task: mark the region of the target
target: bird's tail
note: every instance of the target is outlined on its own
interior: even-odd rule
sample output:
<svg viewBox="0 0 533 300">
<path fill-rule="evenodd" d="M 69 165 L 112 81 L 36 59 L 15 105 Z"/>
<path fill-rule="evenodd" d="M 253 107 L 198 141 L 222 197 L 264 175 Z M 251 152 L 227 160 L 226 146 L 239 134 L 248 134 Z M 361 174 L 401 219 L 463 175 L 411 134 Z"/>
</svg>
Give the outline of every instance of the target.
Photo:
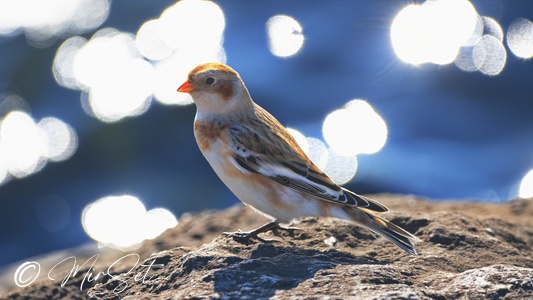
<svg viewBox="0 0 533 300">
<path fill-rule="evenodd" d="M 412 255 L 418 255 L 413 244 L 414 241 L 421 241 L 417 237 L 398 226 L 364 209 L 355 207 L 345 207 L 344 211 L 350 215 L 350 219 L 370 230 L 382 236 Z"/>
</svg>

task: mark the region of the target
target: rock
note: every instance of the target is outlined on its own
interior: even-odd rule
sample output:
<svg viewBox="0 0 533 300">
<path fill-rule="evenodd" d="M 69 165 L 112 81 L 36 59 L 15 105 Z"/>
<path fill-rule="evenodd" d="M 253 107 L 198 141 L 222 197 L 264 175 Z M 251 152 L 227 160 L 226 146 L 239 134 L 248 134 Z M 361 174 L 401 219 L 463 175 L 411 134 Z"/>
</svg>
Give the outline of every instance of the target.
<svg viewBox="0 0 533 300">
<path fill-rule="evenodd" d="M 428 280 L 438 293 L 431 294 L 431 298 L 457 298 L 464 297 L 468 299 L 480 299 L 484 298 L 493 299 L 498 299 L 504 297 L 511 299 L 531 299 L 533 292 L 533 269 L 499 264 L 491 266 L 467 270 L 459 274 L 439 272 L 429 277 Z"/>
<path fill-rule="evenodd" d="M 27 297 L 54 299 L 68 298 L 115 299 L 191 299 L 202 298 L 247 299 L 342 299 L 533 299 L 533 239 L 532 200 L 519 200 L 504 204 L 461 202 L 438 203 L 389 195 L 375 196 L 393 211 L 384 217 L 414 233 L 424 241 L 417 244 L 418 256 L 409 255 L 388 241 L 351 224 L 337 220 L 307 218 L 293 225 L 301 229 L 268 233 L 261 235 L 270 242 L 243 245 L 221 235 L 222 231 L 249 230 L 266 221 L 246 207 L 238 206 L 221 211 L 211 211 L 181 217 L 179 225 L 154 240 L 145 242 L 136 252 L 140 261 L 134 264 L 121 261 L 110 271 L 101 271 L 101 276 L 82 289 L 79 288 L 86 273 L 81 272 L 63 287 L 57 282 L 43 281 L 7 295 L 7 299 L 23 299 Z"/>
</svg>

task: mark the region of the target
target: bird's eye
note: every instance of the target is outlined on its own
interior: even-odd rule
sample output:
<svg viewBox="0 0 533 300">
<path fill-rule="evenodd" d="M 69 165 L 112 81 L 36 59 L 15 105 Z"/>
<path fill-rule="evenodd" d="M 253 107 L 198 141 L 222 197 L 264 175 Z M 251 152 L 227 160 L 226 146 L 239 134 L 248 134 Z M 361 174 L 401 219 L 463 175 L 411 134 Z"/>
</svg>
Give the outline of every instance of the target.
<svg viewBox="0 0 533 300">
<path fill-rule="evenodd" d="M 205 83 L 210 85 L 214 83 L 215 81 L 215 79 L 211 77 L 208 77 L 205 81 Z"/>
</svg>

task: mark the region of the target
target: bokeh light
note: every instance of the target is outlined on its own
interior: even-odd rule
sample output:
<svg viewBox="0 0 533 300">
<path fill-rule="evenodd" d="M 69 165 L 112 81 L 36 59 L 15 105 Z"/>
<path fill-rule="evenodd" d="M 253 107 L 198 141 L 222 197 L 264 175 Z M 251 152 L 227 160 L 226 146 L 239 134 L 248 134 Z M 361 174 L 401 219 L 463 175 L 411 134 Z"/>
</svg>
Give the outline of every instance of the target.
<svg viewBox="0 0 533 300">
<path fill-rule="evenodd" d="M 3 163 L 0 162 L 0 185 L 2 185 L 8 182 L 11 178 L 10 174 L 6 168 L 4 167 Z"/>
<path fill-rule="evenodd" d="M 152 65 L 142 58 L 135 46 L 134 37 L 129 34 L 119 32 L 115 30 L 106 28 L 99 31 L 86 43 L 78 50 L 72 64 L 74 77 L 83 90 L 88 94 L 87 98 L 92 114 L 99 119 L 106 122 L 113 122 L 129 116 L 134 116 L 146 111 L 150 103 L 153 89 L 154 71 Z"/>
<path fill-rule="evenodd" d="M 472 4 L 466 0 L 433 0 L 420 5 L 411 4 L 402 9 L 395 18 L 391 26 L 391 41 L 395 52 L 402 61 L 416 65 L 429 62 L 442 65 L 452 63 L 459 52 L 459 48 L 469 42 L 478 22 L 478 15 Z"/>
<path fill-rule="evenodd" d="M 164 31 L 162 28 L 163 26 L 162 22 L 158 19 L 153 19 L 155 20 L 150 20 L 144 23 L 137 32 L 135 41 L 138 49 L 141 54 L 148 59 L 153 60 L 159 60 L 163 59 L 167 57 L 172 53 L 174 49 L 170 45 L 166 43 L 163 35 Z"/>
<path fill-rule="evenodd" d="M 39 130 L 35 122 L 28 114 L 18 111 L 13 111 L 7 115 L 2 121 L 0 125 L 0 159 L 5 168 L 14 176 L 20 178 L 27 176 L 40 170 L 46 162 L 43 157 L 46 152 L 47 143 L 45 134 Z"/>
<path fill-rule="evenodd" d="M 223 40 L 223 32 L 225 28 L 225 20 L 224 15 L 220 7 L 212 1 L 194 0 L 186 0 L 178 2 L 164 11 L 158 20 L 162 23 L 159 27 L 159 34 L 167 45 L 178 51 L 185 49 L 194 49 L 197 51 L 205 51 L 210 52 L 217 51 Z"/>
<path fill-rule="evenodd" d="M 358 165 L 357 156 L 343 156 L 338 154 L 330 148 L 327 153 L 328 153 L 328 160 L 324 172 L 333 180 L 338 184 L 342 185 L 350 181 L 355 175 L 357 170 Z"/>
<path fill-rule="evenodd" d="M 502 43 L 504 38 L 504 34 L 501 26 L 497 21 L 492 18 L 484 16 L 481 17 L 483 24 L 483 35 L 489 35 L 494 37 L 501 43 Z"/>
<path fill-rule="evenodd" d="M 37 127 L 43 132 L 45 132 L 47 144 L 46 151 L 43 156 L 52 161 L 58 162 L 59 161 L 64 161 L 72 156 L 77 148 L 78 144 L 77 136 L 74 130 L 71 126 L 56 118 L 52 117 L 47 117 L 42 119 L 37 123 Z"/>
<path fill-rule="evenodd" d="M 222 46 L 223 42 L 223 34 L 225 27 L 225 18 L 223 12 L 219 6 L 213 2 L 200 0 L 187 0 L 178 2 L 164 11 L 158 19 L 147 21 L 138 31 L 136 37 L 136 45 L 142 55 L 148 59 L 155 61 L 155 80 L 154 93 L 156 100 L 164 104 L 173 104 L 184 105 L 192 103 L 192 99 L 188 94 L 175 92 L 178 86 L 186 80 L 188 72 L 198 64 L 214 61 L 224 63 L 226 62 L 226 55 Z"/>
<path fill-rule="evenodd" d="M 475 40 L 475 43 L 461 48 L 459 53 L 454 62 L 457 67 L 462 70 L 468 72 L 478 71 L 486 75 L 499 75 L 505 66 L 507 59 L 507 53 L 502 43 L 503 39 L 503 31 L 498 23 L 493 19 L 486 17 L 482 17 L 483 31 L 482 30 L 483 35 Z"/>
<path fill-rule="evenodd" d="M 462 46 L 463 47 L 467 47 L 475 45 L 484 33 L 484 19 L 476 13 L 476 22 L 473 30 L 470 36 Z"/>
<path fill-rule="evenodd" d="M 350 157 L 361 153 L 370 154 L 375 153 L 382 149 L 386 142 L 388 132 L 387 127 L 384 121 L 366 101 L 362 100 L 352 100 L 346 104 L 343 108 L 334 111 L 327 116 L 323 124 L 322 130 L 325 139 L 329 146 L 337 153 L 341 155 Z"/>
<path fill-rule="evenodd" d="M 503 45 L 504 33 L 499 23 L 491 17 L 479 16 L 471 2 L 466 0 L 429 0 L 420 5 L 412 4 L 405 7 L 398 13 L 391 26 L 391 40 L 394 51 L 402 61 L 415 65 L 423 64 L 428 62 L 441 65 L 453 63 L 460 69 L 467 72 L 478 71 L 486 75 L 497 75 L 501 73 L 507 61 L 507 53 Z"/>
<path fill-rule="evenodd" d="M 87 234 L 92 238 L 102 244 L 122 249 L 131 248 L 146 239 L 154 238 L 167 229 L 177 225 L 177 221 L 173 214 L 167 210 L 159 208 L 147 212 L 143 203 L 136 197 L 129 195 L 123 195 L 119 196 L 108 196 L 100 199 L 86 206 L 83 211 L 81 219 L 83 227 Z"/>
<path fill-rule="evenodd" d="M 310 160 L 318 167 L 322 170 L 324 170 L 328 162 L 328 152 L 326 147 L 324 143 L 318 139 L 309 137 L 307 138 L 308 150 L 307 154 Z"/>
<path fill-rule="evenodd" d="M 462 47 L 459 52 L 454 62 L 455 65 L 460 69 L 467 72 L 471 72 L 478 71 L 478 67 L 476 65 L 474 61 L 474 57 L 473 50 L 474 52 L 474 47 L 470 46 L 468 47 Z"/>
<path fill-rule="evenodd" d="M 146 216 L 145 239 L 154 239 L 167 229 L 175 227 L 178 223 L 176 218 L 169 210 L 161 208 L 155 208 L 147 211 Z"/>
<path fill-rule="evenodd" d="M 51 117 L 42 118 L 37 124 L 28 113 L 18 109 L 25 109 L 29 110 L 29 107 L 23 99 L 15 95 L 9 95 L 1 99 L 0 97 L 0 183 L 4 183 L 9 179 L 11 175 L 18 178 L 22 178 L 39 171 L 45 166 L 47 161 L 61 161 L 70 158 L 76 150 L 78 145 L 77 136 L 73 128 L 59 119 Z"/>
<path fill-rule="evenodd" d="M 28 103 L 24 99 L 19 96 L 15 94 L 9 93 L 2 93 L 0 96 L 0 119 L 4 117 L 8 114 L 13 111 L 17 111 L 28 112 L 30 111 L 30 107 Z"/>
<path fill-rule="evenodd" d="M 24 32 L 29 44 L 38 47 L 46 47 L 52 44 L 58 36 L 62 38 L 73 35 L 84 33 L 94 29 L 101 25 L 107 18 L 109 13 L 110 4 L 110 0 L 59 0 L 51 1 L 29 0 L 0 0 L 0 35 L 13 35 Z"/>
<path fill-rule="evenodd" d="M 522 18 L 518 18 L 512 22 L 507 32 L 507 44 L 513 54 L 520 58 L 527 59 L 533 57 L 533 23 L 526 19 Z"/>
<path fill-rule="evenodd" d="M 222 45 L 225 26 L 225 18 L 219 6 L 213 2 L 200 0 L 184 0 L 176 3 L 165 10 L 159 18 L 147 21 L 139 29 L 135 36 L 112 28 L 101 29 L 88 41 L 80 37 L 73 37 L 65 41 L 59 48 L 54 59 L 53 70 L 56 81 L 62 86 L 82 91 L 81 98 L 82 106 L 86 113 L 105 122 L 112 122 L 144 113 L 149 107 L 153 98 L 164 104 L 176 104 L 183 105 L 192 103 L 192 98 L 187 94 L 175 92 L 177 88 L 185 80 L 189 71 L 198 64 L 213 61 L 226 63 L 226 55 Z"/>
<path fill-rule="evenodd" d="M 532 198 L 533 196 L 533 169 L 532 169 L 524 176 L 521 182 L 519 190 L 519 197 L 522 198 Z"/>
<path fill-rule="evenodd" d="M 55 56 L 52 69 L 54 77 L 57 83 L 62 86 L 68 88 L 78 90 L 82 89 L 82 87 L 78 82 L 75 77 L 73 65 L 76 55 L 80 49 L 88 40 L 78 36 L 70 38 L 63 42 L 61 46 L 58 49 Z"/>
<path fill-rule="evenodd" d="M 269 19 L 266 24 L 266 28 L 268 39 L 268 43 L 269 49 L 273 55 L 280 57 L 288 57 L 294 55 L 302 48 L 304 41 L 303 29 L 297 20 L 289 16 L 283 15 L 276 15 Z"/>
<path fill-rule="evenodd" d="M 484 35 L 480 40 L 474 47 L 472 52 L 474 64 L 479 71 L 487 75 L 496 75 L 500 74 L 504 67 L 506 63 L 507 58 L 507 54 L 505 49 L 499 39 L 491 35 Z"/>
</svg>

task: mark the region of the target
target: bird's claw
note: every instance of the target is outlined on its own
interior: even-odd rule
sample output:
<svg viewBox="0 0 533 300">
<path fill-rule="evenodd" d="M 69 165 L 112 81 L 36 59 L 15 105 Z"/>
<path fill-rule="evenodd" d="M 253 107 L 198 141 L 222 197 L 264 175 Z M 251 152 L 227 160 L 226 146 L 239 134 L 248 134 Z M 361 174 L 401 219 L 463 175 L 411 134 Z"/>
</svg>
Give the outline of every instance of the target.
<svg viewBox="0 0 533 300">
<path fill-rule="evenodd" d="M 291 227 L 283 227 L 279 225 L 275 220 L 271 222 L 266 224 L 254 230 L 248 232 L 244 232 L 240 229 L 236 232 L 226 232 L 222 233 L 227 237 L 230 237 L 237 242 L 244 244 L 249 244 L 250 240 L 253 239 L 259 240 L 261 242 L 280 242 L 277 240 L 267 240 L 259 237 L 258 234 L 263 232 L 272 231 L 277 232 L 278 228 L 279 229 L 290 231 L 299 230 L 299 228 Z"/>
<path fill-rule="evenodd" d="M 272 240 L 266 240 L 262 238 L 261 238 L 255 233 L 253 231 L 249 232 L 244 232 L 240 229 L 236 232 L 224 232 L 223 234 L 227 237 L 231 238 L 235 241 L 242 244 L 249 244 L 251 240 L 251 239 L 255 239 L 261 242 L 268 242 Z"/>
<path fill-rule="evenodd" d="M 223 234 L 227 237 L 231 238 L 236 241 L 242 244 L 248 244 L 250 239 L 253 237 L 247 232 L 243 232 L 240 230 L 236 232 L 224 232 Z"/>
</svg>

